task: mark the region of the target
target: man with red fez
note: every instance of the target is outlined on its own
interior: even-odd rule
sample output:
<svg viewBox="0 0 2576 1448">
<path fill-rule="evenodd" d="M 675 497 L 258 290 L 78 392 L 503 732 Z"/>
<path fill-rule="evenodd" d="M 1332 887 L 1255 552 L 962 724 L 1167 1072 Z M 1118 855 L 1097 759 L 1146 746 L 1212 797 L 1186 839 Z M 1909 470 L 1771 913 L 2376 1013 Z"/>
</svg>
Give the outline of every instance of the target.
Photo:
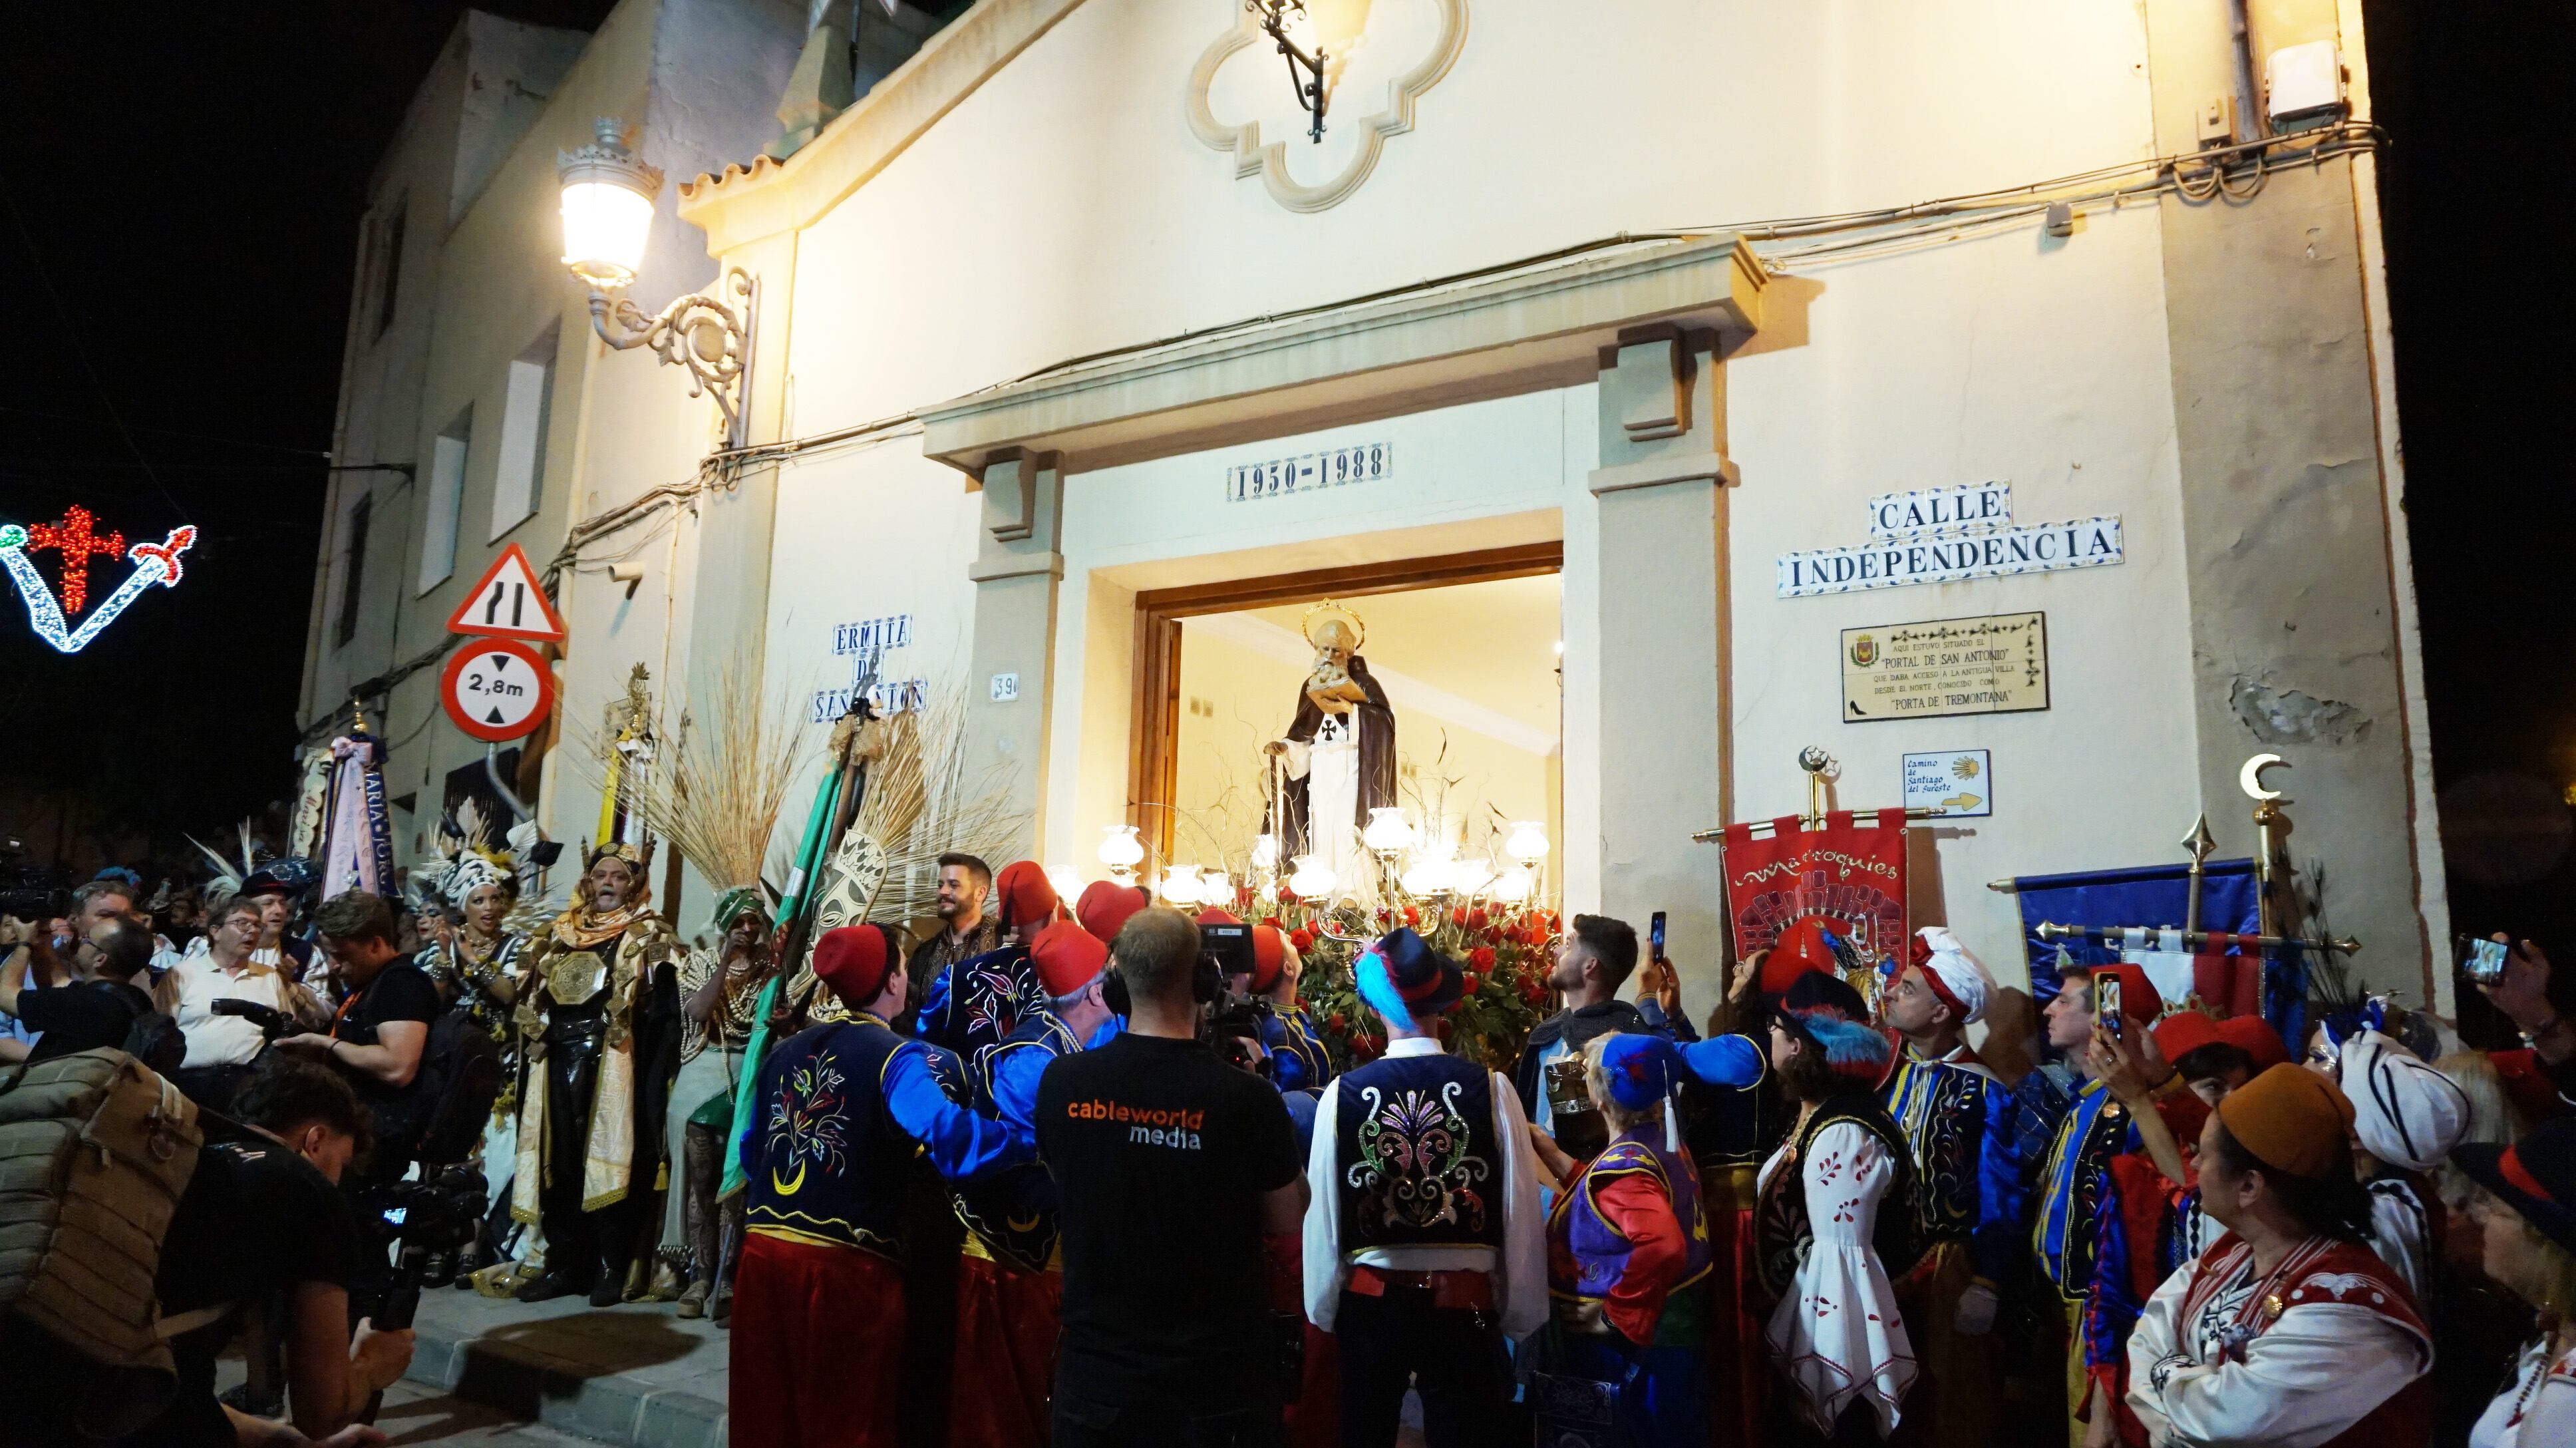
<svg viewBox="0 0 2576 1448">
<path fill-rule="evenodd" d="M 1896 1286 L 1925 1376 L 1920 1412 L 1938 1448 L 1981 1448 L 1995 1439 L 2002 1386 L 1995 1331 L 2001 1284 L 2012 1279 L 2028 1226 L 2012 1094 L 1967 1045 L 1963 1032 L 1985 1015 L 1989 984 L 1984 972 L 1947 928 L 1921 929 L 1912 963 L 1897 972 L 1882 1001 L 1883 1022 L 1903 1043 L 1880 1098 L 1905 1135 L 1917 1174 L 1919 1216 L 1927 1253 Z"/>
<path fill-rule="evenodd" d="M 2042 1306 L 2053 1330 L 2040 1352 L 2064 1351 L 2068 1443 L 2111 1442 L 2122 1360 L 2120 1346 L 2136 1313 L 2137 1262 L 2153 1260 L 2154 1242 L 2131 1243 L 2132 1221 L 2160 1220 L 2161 1203 L 2140 1200 L 2138 1216 L 2120 1205 L 2113 1172 L 2116 1159 L 2145 1148 L 2134 1118 L 2141 1110 L 2156 1116 L 2176 1141 L 2195 1141 L 2208 1108 L 2164 1058 L 2151 1031 L 2164 1006 L 2145 970 L 2135 964 L 2068 964 L 2059 991 L 2043 1013 L 2048 1044 L 2065 1055 L 2080 1081 L 2053 1133 L 2037 1177 L 2031 1240 L 2046 1282 Z M 2101 981 L 2117 981 L 2121 999 L 2115 1032 L 2098 1027 L 2095 992 Z M 2113 1064 L 2122 1065 L 2124 1101 L 2104 1074 Z"/>
<path fill-rule="evenodd" d="M 2126 1401 L 2151 1444 L 2232 1445 L 2421 1445 L 2430 1435 L 2432 1340 L 2407 1289 L 2365 1244 L 2369 1207 L 2346 1144 L 2356 1116 L 2351 1100 L 2325 1075 L 2284 1064 L 2230 1094 L 2206 1119 L 2198 1153 L 2204 1209 L 2227 1231 L 2206 1253 L 2168 1278 L 2149 1301 L 2125 1347 L 2132 1364 Z"/>
<path fill-rule="evenodd" d="M 1338 1337 L 1343 1442 L 1351 1448 L 1391 1448 L 1407 1387 L 1419 1390 L 1430 1448 L 1484 1448 L 1509 1436 L 1503 1420 L 1510 1384 L 1503 1343 L 1535 1332 L 1547 1318 L 1547 1271 L 1537 1178 L 1526 1119 L 1509 1081 L 1477 1064 L 1445 1055 L 1438 1036 L 1439 1021 L 1463 996 L 1463 969 L 1401 927 L 1376 942 L 1353 965 L 1356 990 L 1384 1024 L 1387 1054 L 1327 1084 L 1319 1100 L 1307 1177 L 1318 1187 L 1304 1219 L 1303 1274 L 1307 1318 Z"/>
<path fill-rule="evenodd" d="M 747 1185 L 746 1232 L 731 1323 L 732 1437 L 765 1448 L 870 1448 L 897 1443 L 902 1398 L 906 1308 L 901 1242 L 906 1166 L 919 1154 L 952 1181 L 1029 1162 L 1029 1148 L 1005 1127 L 956 1103 L 965 1090 L 963 1067 L 944 1051 L 898 1036 L 886 1023 L 905 1006 L 909 981 L 890 929 L 865 923 L 826 932 L 813 949 L 813 973 L 853 1015 L 850 1020 L 814 1026 L 774 1048 L 760 1068 L 752 1100 L 756 1115 L 741 1151 Z"/>
<path fill-rule="evenodd" d="M 1861 995 L 1830 969 L 1805 969 L 1775 995 L 1769 994 L 1770 1066 L 1799 1108 L 1799 1119 L 1759 1176 L 1757 1260 L 1763 1294 L 1773 1305 L 1766 1333 L 1773 1365 L 1785 1384 L 1768 1442 L 1866 1442 L 1889 1437 L 1904 1417 L 1920 1369 L 1893 1286 L 1922 1256 L 1916 1175 L 1908 1139 L 1877 1098 L 1893 1054 L 1889 1038 L 1869 1023 Z"/>
<path fill-rule="evenodd" d="M 1007 865 L 995 879 L 993 895 L 998 908 L 998 945 L 985 953 L 956 961 L 927 981 L 914 1031 L 920 1038 L 969 1058 L 1010 1035 L 1041 993 L 1030 961 L 1029 940 L 1060 917 L 1061 905 L 1042 868 L 1030 860 Z"/>
<path fill-rule="evenodd" d="M 1113 943 L 1120 929 L 1131 916 L 1151 905 L 1146 892 L 1137 887 L 1104 880 L 1094 882 L 1084 889 L 1074 909 L 1075 917 L 1082 927 L 1104 946 Z"/>
<path fill-rule="evenodd" d="M 1298 991 L 1303 959 L 1278 926 L 1264 922 L 1253 926 L 1255 968 L 1248 982 L 1250 993 L 1271 1007 L 1262 1020 L 1262 1040 L 1269 1057 L 1271 1080 L 1282 1092 L 1317 1094 L 1334 1078 L 1333 1066 L 1316 1022 L 1300 1002 Z"/>
<path fill-rule="evenodd" d="M 953 1372 L 948 1441 L 958 1448 L 1037 1448 L 1048 1441 L 1062 1283 L 1057 1192 L 1045 1166 L 1033 1161 L 952 1185 L 956 1211 L 967 1229 L 957 1279 L 955 1361 L 972 1369 Z M 977 1054 L 972 1071 L 978 1106 L 990 1112 L 1035 1156 L 1035 1109 L 1040 1080 L 1048 1063 L 1115 1036 L 1120 1025 L 1103 998 L 1108 948 L 1074 921 L 1057 921 L 1034 933 L 1028 952 L 1046 1005 L 1022 1018 L 1007 1037 Z"/>
</svg>

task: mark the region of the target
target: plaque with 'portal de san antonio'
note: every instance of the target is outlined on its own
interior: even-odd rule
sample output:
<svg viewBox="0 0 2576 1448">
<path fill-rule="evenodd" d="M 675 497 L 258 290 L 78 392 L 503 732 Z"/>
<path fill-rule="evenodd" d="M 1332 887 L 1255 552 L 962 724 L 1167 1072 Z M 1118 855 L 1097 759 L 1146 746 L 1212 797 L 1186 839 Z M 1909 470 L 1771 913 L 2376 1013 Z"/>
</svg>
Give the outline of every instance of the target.
<svg viewBox="0 0 2576 1448">
<path fill-rule="evenodd" d="M 2045 613 L 2030 612 L 1845 629 L 1840 636 L 1845 722 L 1858 722 L 2036 711 L 2050 708 Z"/>
</svg>

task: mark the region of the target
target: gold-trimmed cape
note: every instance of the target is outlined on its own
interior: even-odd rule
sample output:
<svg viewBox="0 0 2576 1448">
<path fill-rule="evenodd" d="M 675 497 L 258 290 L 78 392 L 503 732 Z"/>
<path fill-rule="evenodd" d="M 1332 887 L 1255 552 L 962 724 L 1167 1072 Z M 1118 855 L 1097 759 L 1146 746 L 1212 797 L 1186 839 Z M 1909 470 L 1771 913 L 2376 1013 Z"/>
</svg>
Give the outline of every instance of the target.
<svg viewBox="0 0 2576 1448">
<path fill-rule="evenodd" d="M 594 1211 L 625 1199 L 630 1190 L 636 1146 L 633 1011 L 638 990 L 655 966 L 678 957 L 683 947 L 666 922 L 635 907 L 595 919 L 582 907 L 562 915 L 528 947 L 522 958 L 528 983 L 516 1012 L 530 1079 L 522 1096 L 511 1213 L 516 1221 L 538 1222 L 547 1162 L 548 1096 L 545 1081 L 545 1016 L 538 1001 L 553 1002 L 552 976 L 563 958 L 617 940 L 607 970 L 602 1056 L 585 1136 L 582 1211 Z"/>
</svg>

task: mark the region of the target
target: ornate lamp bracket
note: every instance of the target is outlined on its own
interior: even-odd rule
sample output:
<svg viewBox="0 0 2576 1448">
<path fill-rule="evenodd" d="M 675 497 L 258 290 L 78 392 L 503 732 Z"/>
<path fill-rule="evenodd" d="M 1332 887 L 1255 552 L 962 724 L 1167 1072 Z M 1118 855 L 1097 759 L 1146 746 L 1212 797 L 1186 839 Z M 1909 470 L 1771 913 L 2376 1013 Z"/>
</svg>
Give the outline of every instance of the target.
<svg viewBox="0 0 2576 1448">
<path fill-rule="evenodd" d="M 756 282 L 744 269 L 729 267 L 720 290 L 726 297 L 697 292 L 674 299 L 658 315 L 648 315 L 629 298 L 594 287 L 589 292 L 589 308 L 595 331 L 607 345 L 620 351 L 649 346 L 665 364 L 682 365 L 691 377 L 691 397 L 712 395 L 726 418 L 728 448 L 745 445 L 744 378 L 749 364 Z"/>
</svg>

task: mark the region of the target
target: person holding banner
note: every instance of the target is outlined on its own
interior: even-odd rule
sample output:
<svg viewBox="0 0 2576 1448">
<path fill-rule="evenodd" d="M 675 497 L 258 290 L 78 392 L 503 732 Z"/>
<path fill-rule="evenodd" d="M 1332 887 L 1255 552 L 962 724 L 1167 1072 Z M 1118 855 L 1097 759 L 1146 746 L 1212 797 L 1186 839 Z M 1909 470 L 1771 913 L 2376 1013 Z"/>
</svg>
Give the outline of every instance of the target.
<svg viewBox="0 0 2576 1448">
<path fill-rule="evenodd" d="M 2115 1295 L 2098 1294 L 2105 1226 L 2117 1220 L 2102 1209 L 2112 1192 L 2113 1160 L 2143 1147 L 2130 1113 L 2099 1077 L 2092 1049 L 2097 1024 L 2136 1053 L 2155 1112 L 2177 1139 L 2196 1141 L 2208 1109 L 2157 1051 L 2150 1027 L 2163 1010 L 2162 1000 L 2143 968 L 2134 964 L 2069 963 L 2059 993 L 2044 1012 L 2048 1044 L 2068 1057 L 2081 1081 L 2058 1124 L 2037 1178 L 2032 1241 L 2047 1287 L 2042 1304 L 2064 1356 L 2068 1443 L 2084 1446 L 2096 1402 L 2115 1390 L 2122 1347 L 2135 1299 L 2125 1288 Z M 2116 1012 L 2098 1011 L 2096 992 L 2115 980 L 2119 998 Z"/>
<path fill-rule="evenodd" d="M 1946 928 L 1928 927 L 1919 932 L 1914 961 L 1896 973 L 1883 996 L 1884 1024 L 1904 1041 L 1880 1097 L 1906 1136 L 1918 1174 L 1920 1221 L 1928 1247 L 1922 1261 L 1895 1286 L 1926 1375 L 1919 1411 L 1939 1448 L 1968 1448 L 1993 1442 L 2002 1383 L 1994 1333 L 2002 1283 L 2010 1280 L 2028 1224 L 2010 1092 L 1965 1043 L 1964 1028 L 1984 1017 L 1989 987 L 1984 971 Z"/>
</svg>

